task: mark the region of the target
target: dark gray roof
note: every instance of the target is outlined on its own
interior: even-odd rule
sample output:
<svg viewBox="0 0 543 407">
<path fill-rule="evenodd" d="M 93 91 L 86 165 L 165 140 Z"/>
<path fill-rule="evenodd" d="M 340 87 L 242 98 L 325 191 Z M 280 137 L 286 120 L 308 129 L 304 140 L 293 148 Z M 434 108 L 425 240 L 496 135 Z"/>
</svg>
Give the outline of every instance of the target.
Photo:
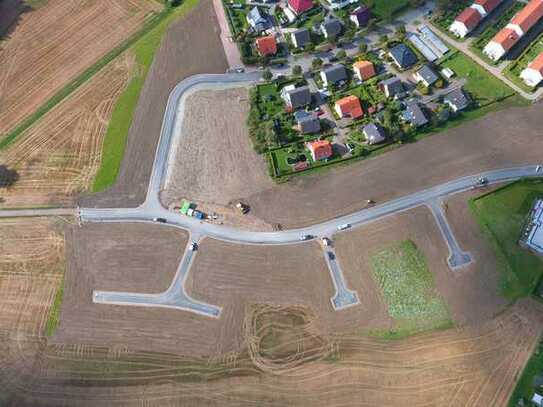
<svg viewBox="0 0 543 407">
<path fill-rule="evenodd" d="M 412 50 L 404 44 L 400 43 L 389 50 L 391 56 L 397 63 L 402 69 L 408 68 L 416 63 L 418 59 Z"/>
<path fill-rule="evenodd" d="M 291 35 L 296 38 L 296 42 L 298 47 L 302 47 L 311 42 L 310 30 L 302 28 L 292 32 Z"/>
<path fill-rule="evenodd" d="M 363 26 L 367 24 L 371 16 L 371 14 L 370 9 L 366 6 L 361 6 L 357 8 L 349 15 L 354 18 L 355 18 L 360 26 Z"/>
<path fill-rule="evenodd" d="M 402 83 L 400 79 L 396 77 L 392 77 L 381 82 L 381 86 L 387 89 L 389 94 L 393 96 L 404 91 L 403 83 Z"/>
<path fill-rule="evenodd" d="M 412 101 L 407 103 L 406 109 L 404 113 L 404 117 L 408 122 L 417 127 L 423 126 L 429 122 L 425 114 L 419 105 L 416 101 Z"/>
<path fill-rule="evenodd" d="M 291 107 L 295 109 L 301 107 L 308 105 L 311 101 L 311 94 L 310 90 L 308 86 L 301 86 L 303 87 L 296 88 L 286 93 L 289 95 Z"/>
<path fill-rule="evenodd" d="M 443 101 L 452 107 L 456 110 L 462 110 L 469 106 L 471 99 L 465 93 L 462 88 L 458 88 L 444 96 Z"/>
<path fill-rule="evenodd" d="M 300 131 L 304 134 L 312 133 L 316 133 L 320 131 L 321 127 L 320 126 L 320 121 L 317 115 L 304 112 L 306 114 L 301 114 L 297 115 L 297 122 L 300 127 Z"/>
<path fill-rule="evenodd" d="M 255 6 L 250 11 L 247 15 L 247 19 L 250 25 L 257 31 L 264 31 L 271 28 L 271 22 L 269 17 L 266 13 L 261 12 L 259 8 Z"/>
<path fill-rule="evenodd" d="M 328 82 L 335 83 L 347 79 L 347 74 L 346 70 L 344 66 L 340 64 L 339 64 L 326 68 L 322 71 L 323 73 L 326 77 Z"/>
<path fill-rule="evenodd" d="M 417 71 L 417 74 L 421 76 L 429 85 L 431 85 L 436 82 L 439 78 L 439 77 L 429 65 L 425 64 Z"/>
<path fill-rule="evenodd" d="M 363 127 L 363 132 L 369 144 L 376 144 L 381 142 L 385 140 L 385 133 L 382 127 L 374 123 L 371 123 Z"/>
<path fill-rule="evenodd" d="M 324 35 L 325 31 L 329 37 L 333 37 L 337 36 L 341 33 L 342 29 L 342 25 L 340 21 L 336 19 L 329 19 L 321 24 L 321 30 Z"/>
</svg>

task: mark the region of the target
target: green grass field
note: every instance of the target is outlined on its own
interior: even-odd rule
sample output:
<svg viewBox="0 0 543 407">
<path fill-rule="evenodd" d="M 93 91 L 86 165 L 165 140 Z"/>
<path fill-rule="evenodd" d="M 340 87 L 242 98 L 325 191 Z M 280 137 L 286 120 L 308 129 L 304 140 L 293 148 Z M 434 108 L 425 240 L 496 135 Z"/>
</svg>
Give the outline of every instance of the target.
<svg viewBox="0 0 543 407">
<path fill-rule="evenodd" d="M 478 222 L 483 232 L 491 244 L 497 257 L 501 279 L 501 291 L 506 298 L 512 300 L 530 295 L 534 290 L 543 274 L 543 261 L 533 254 L 519 246 L 518 242 L 524 222 L 534 200 L 538 197 L 543 197 L 543 179 L 537 180 L 524 180 L 513 183 L 492 193 L 474 199 L 470 201 L 471 210 Z"/>
<path fill-rule="evenodd" d="M 60 319 L 60 310 L 63 299 L 64 291 L 64 279 L 62 279 L 57 290 L 53 303 L 50 310 L 49 309 L 49 314 L 48 318 L 46 322 L 45 330 L 46 336 L 51 336 L 56 330 L 58 326 Z"/>
<path fill-rule="evenodd" d="M 157 25 L 136 42 L 129 50 L 135 54 L 139 69 L 117 101 L 113 110 L 102 148 L 102 162 L 93 183 L 92 192 L 102 191 L 113 185 L 117 177 L 124 154 L 128 133 L 139 96 L 157 49 L 166 30 L 173 21 L 183 16 L 198 4 L 198 0 L 186 0 L 182 5 L 174 9 Z"/>
<path fill-rule="evenodd" d="M 364 3 L 369 7 L 370 7 L 373 14 L 385 20 L 390 20 L 395 14 L 399 12 L 405 8 L 409 5 L 409 0 L 364 0 Z"/>
<path fill-rule="evenodd" d="M 427 330 L 448 327 L 452 325 L 446 304 L 435 291 L 434 279 L 427 266 L 426 259 L 413 242 L 408 240 L 400 242 L 381 251 L 371 256 L 370 261 L 374 277 L 381 290 L 388 307 L 389 315 L 395 320 L 395 330 L 381 334 L 389 338 L 397 338 Z"/>
<path fill-rule="evenodd" d="M 467 81 L 464 87 L 476 100 L 482 106 L 495 102 L 497 100 L 513 95 L 515 92 L 509 87 L 486 71 L 480 66 L 461 52 L 458 52 L 450 58 L 444 61 L 441 65 L 452 69 L 458 77 L 466 78 Z"/>
</svg>

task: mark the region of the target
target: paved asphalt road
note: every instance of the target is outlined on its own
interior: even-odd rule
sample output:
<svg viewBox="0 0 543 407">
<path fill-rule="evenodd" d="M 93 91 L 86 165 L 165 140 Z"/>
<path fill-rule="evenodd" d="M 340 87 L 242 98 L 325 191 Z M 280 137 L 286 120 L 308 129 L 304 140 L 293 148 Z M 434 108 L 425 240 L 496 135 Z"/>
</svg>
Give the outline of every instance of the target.
<svg viewBox="0 0 543 407">
<path fill-rule="evenodd" d="M 343 273 L 338 262 L 334 248 L 331 246 L 325 246 L 323 249 L 326 263 L 330 272 L 335 290 L 334 296 L 330 299 L 333 307 L 337 311 L 360 303 L 358 297 L 357 293 L 347 288 Z"/>
</svg>

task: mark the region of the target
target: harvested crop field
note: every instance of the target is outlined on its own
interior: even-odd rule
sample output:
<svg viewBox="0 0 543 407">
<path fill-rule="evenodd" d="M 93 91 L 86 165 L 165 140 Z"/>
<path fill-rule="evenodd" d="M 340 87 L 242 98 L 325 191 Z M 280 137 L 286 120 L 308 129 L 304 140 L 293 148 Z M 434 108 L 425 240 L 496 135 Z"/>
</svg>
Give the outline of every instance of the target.
<svg viewBox="0 0 543 407">
<path fill-rule="evenodd" d="M 220 31 L 211 0 L 203 0 L 182 19 L 173 23 L 168 29 L 154 58 L 138 101 L 129 133 L 124 157 L 116 184 L 109 190 L 81 199 L 80 206 L 126 207 L 139 205 L 144 199 L 146 193 L 167 100 L 172 89 L 182 80 L 195 74 L 204 73 L 224 73 L 228 67 L 219 35 Z"/>
<path fill-rule="evenodd" d="M 428 269 L 434 276 L 437 293 L 444 299 L 454 323 L 462 326 L 468 324 L 478 324 L 491 318 L 504 309 L 507 303 L 499 294 L 498 275 L 495 258 L 490 248 L 479 231 L 477 225 L 469 214 L 466 196 L 459 196 L 448 203 L 447 216 L 461 247 L 472 254 L 475 261 L 468 266 L 453 272 L 448 267 L 446 261 L 448 250 L 446 244 L 430 211 L 426 207 L 421 207 L 377 221 L 349 232 L 337 234 L 335 238 L 336 252 L 346 278 L 352 280 L 352 287 L 364 287 L 364 291 L 359 291 L 360 299 L 367 295 L 376 297 L 374 301 L 384 302 L 372 276 L 371 257 L 402 240 L 412 240 L 426 259 Z M 394 330 L 394 324 L 387 329 Z"/>
<path fill-rule="evenodd" d="M 57 406 L 61 399 L 64 406 L 137 406 L 141 405 L 248 406 L 286 406 L 375 405 L 384 406 L 409 405 L 469 407 L 490 406 L 505 407 L 516 380 L 537 343 L 543 328 L 543 307 L 533 300 L 522 300 L 496 318 L 477 326 L 438 332 L 390 342 L 348 334 L 327 337 L 319 334 L 312 320 L 312 313 L 300 307 L 255 306 L 247 310 L 243 345 L 249 344 L 249 351 L 211 359 L 188 357 L 165 353 L 135 352 L 123 346 L 99 347 L 83 345 L 61 345 L 44 346 L 30 354 L 27 346 L 11 359 L 9 367 L 0 374 L 10 374 L 10 380 L 3 395 L 15 405 Z M 39 361 L 39 369 L 24 369 L 33 361 Z M 178 341 L 179 352 L 185 352 L 183 341 Z"/>
<path fill-rule="evenodd" d="M 16 28 L 0 48 L 0 60 L 7 61 L 0 66 L 0 135 L 6 134 L 25 118 L 35 111 L 65 85 L 140 28 L 146 20 L 161 9 L 158 2 L 150 0 L 88 0 L 84 1 L 70 0 L 49 0 L 45 5 L 33 11 L 23 14 Z"/>
<path fill-rule="evenodd" d="M 273 186 L 273 182 L 268 175 L 264 159 L 253 150 L 245 122 L 249 110 L 248 89 L 237 87 L 229 89 L 198 91 L 187 98 L 181 136 L 174 155 L 175 159 L 169 169 L 168 177 L 162 197 L 163 202 L 168 205 L 173 202 L 177 202 L 182 198 L 226 206 L 232 201 L 257 193 Z"/>
<path fill-rule="evenodd" d="M 446 131 L 367 160 L 347 166 L 298 177 L 285 184 L 278 185 L 249 197 L 247 201 L 256 216 L 269 223 L 279 223 L 285 228 L 299 227 L 323 221 L 364 208 L 366 199 L 372 199 L 379 203 L 433 186 L 466 175 L 476 174 L 482 171 L 536 163 L 540 162 L 543 145 L 541 134 L 541 105 L 537 104 L 529 107 L 513 108 L 489 114 L 483 118 Z"/>
<path fill-rule="evenodd" d="M 3 200 L 0 207 L 21 207 L 51 205 L 71 205 L 78 194 L 89 188 L 100 164 L 103 140 L 114 103 L 131 78 L 135 68 L 135 60 L 129 53 L 125 53 L 110 64 L 68 98 L 54 108 L 32 127 L 22 134 L 18 140 L 0 152 L 0 162 L 17 175 L 15 182 L 7 188 L 0 188 Z"/>
</svg>

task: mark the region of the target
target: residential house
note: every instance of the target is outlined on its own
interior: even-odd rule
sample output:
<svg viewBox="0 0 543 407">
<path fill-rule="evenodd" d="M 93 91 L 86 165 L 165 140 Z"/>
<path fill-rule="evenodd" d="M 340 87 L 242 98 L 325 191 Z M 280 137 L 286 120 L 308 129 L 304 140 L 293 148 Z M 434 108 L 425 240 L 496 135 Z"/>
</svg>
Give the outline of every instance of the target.
<svg viewBox="0 0 543 407">
<path fill-rule="evenodd" d="M 353 64 L 353 70 L 356 76 L 360 81 L 364 81 L 369 79 L 376 75 L 375 68 L 372 62 L 368 61 L 358 61 Z"/>
<path fill-rule="evenodd" d="M 387 97 L 393 97 L 403 92 L 404 92 L 404 88 L 403 84 L 400 79 L 396 77 L 393 77 L 388 79 L 381 82 L 380 85 L 381 90 L 384 92 Z"/>
<path fill-rule="evenodd" d="M 317 140 L 319 141 L 308 142 L 306 145 L 309 150 L 314 161 L 324 160 L 329 158 L 333 155 L 332 144 L 327 140 Z"/>
<path fill-rule="evenodd" d="M 363 27 L 365 27 L 368 23 L 371 17 L 371 12 L 369 8 L 367 6 L 363 5 L 364 6 L 357 7 L 354 11 L 350 13 L 349 18 L 358 28 Z"/>
<path fill-rule="evenodd" d="M 420 82 L 424 84 L 424 86 L 429 87 L 439 80 L 439 76 L 435 72 L 428 64 L 425 64 L 413 75 L 415 80 L 420 83 Z"/>
<path fill-rule="evenodd" d="M 386 141 L 386 135 L 384 130 L 379 124 L 371 123 L 363 127 L 362 131 L 365 137 L 368 144 L 371 145 L 377 144 Z"/>
<path fill-rule="evenodd" d="M 418 61 L 417 57 L 411 49 L 404 44 L 400 43 L 389 50 L 389 56 L 393 59 L 394 63 L 402 70 L 406 69 L 414 65 Z"/>
<path fill-rule="evenodd" d="M 294 47 L 298 48 L 302 48 L 311 43 L 311 37 L 310 32 L 308 29 L 302 28 L 297 30 L 296 30 L 291 33 L 291 40 Z"/>
<path fill-rule="evenodd" d="M 499 31 L 496 35 L 485 47 L 483 51 L 490 59 L 497 61 L 505 55 L 543 16 L 543 0 L 531 0 L 527 5 L 514 16 L 506 27 Z"/>
<path fill-rule="evenodd" d="M 476 27 L 477 27 L 482 20 L 500 4 L 504 0 L 476 0 L 471 6 L 465 9 L 457 16 L 455 20 L 449 28 L 449 30 L 457 36 L 463 38 Z"/>
<path fill-rule="evenodd" d="M 302 110 L 298 111 L 294 114 L 298 129 L 302 134 L 310 134 L 319 133 L 321 129 L 319 117 L 314 113 L 310 113 Z"/>
<path fill-rule="evenodd" d="M 269 15 L 264 12 L 262 12 L 259 8 L 255 6 L 249 12 L 246 17 L 248 22 L 250 26 L 255 32 L 259 33 L 264 31 L 272 27 L 271 19 Z"/>
<path fill-rule="evenodd" d="M 468 95 L 464 92 L 462 88 L 458 88 L 444 96 L 443 102 L 451 108 L 453 112 L 461 111 L 465 109 L 470 105 L 471 101 Z"/>
<path fill-rule="evenodd" d="M 452 78 L 455 74 L 455 73 L 452 69 L 447 67 L 441 70 L 441 75 L 447 79 L 448 80 Z"/>
<path fill-rule="evenodd" d="M 312 0 L 288 0 L 288 5 L 291 10 L 297 15 L 299 15 L 313 8 L 313 4 Z"/>
<path fill-rule="evenodd" d="M 262 56 L 266 56 L 275 55 L 277 52 L 277 43 L 273 34 L 268 36 L 262 37 L 256 39 L 256 47 L 259 52 Z"/>
<path fill-rule="evenodd" d="M 311 103 L 311 94 L 310 90 L 308 86 L 304 86 L 296 88 L 292 84 L 292 87 L 286 87 L 280 92 L 287 106 L 287 109 L 291 111 L 307 106 Z"/>
<path fill-rule="evenodd" d="M 402 113 L 405 120 L 415 127 L 420 127 L 425 125 L 428 123 L 428 119 L 418 103 L 419 102 L 413 101 L 409 101 L 406 106 L 406 110 Z"/>
<path fill-rule="evenodd" d="M 334 19 L 329 19 L 325 21 L 320 25 L 320 29 L 324 37 L 328 39 L 333 39 L 338 38 L 342 31 L 342 26 L 341 22 L 337 19 L 333 18 Z"/>
<path fill-rule="evenodd" d="M 355 119 L 360 118 L 364 116 L 364 112 L 361 105 L 360 100 L 357 96 L 350 95 L 336 101 L 334 108 L 339 117 L 343 118 L 348 117 Z"/>
<path fill-rule="evenodd" d="M 533 87 L 537 86 L 543 79 L 543 51 L 521 72 L 520 76 L 528 86 Z"/>
<path fill-rule="evenodd" d="M 347 73 L 345 68 L 342 64 L 337 64 L 324 69 L 320 72 L 321 78 L 325 87 L 338 84 L 347 80 Z"/>
</svg>

